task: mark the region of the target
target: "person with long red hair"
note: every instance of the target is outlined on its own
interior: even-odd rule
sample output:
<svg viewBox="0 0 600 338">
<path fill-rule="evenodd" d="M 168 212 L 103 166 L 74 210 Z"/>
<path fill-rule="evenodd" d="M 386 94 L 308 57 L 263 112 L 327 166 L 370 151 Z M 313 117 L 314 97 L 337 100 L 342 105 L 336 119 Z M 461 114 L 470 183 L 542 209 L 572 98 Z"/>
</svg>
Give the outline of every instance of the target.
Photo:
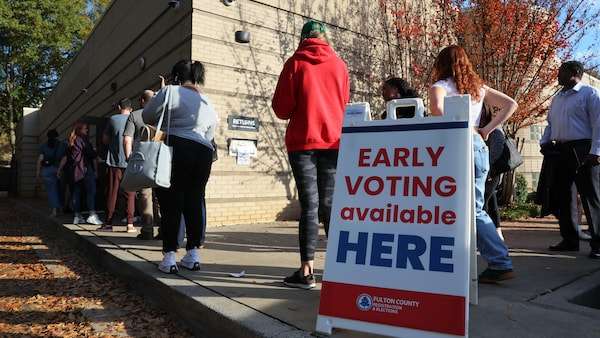
<svg viewBox="0 0 600 338">
<path fill-rule="evenodd" d="M 439 116 L 444 114 L 444 97 L 458 95 L 471 95 L 470 124 L 473 128 L 473 145 L 475 172 L 475 201 L 477 236 L 477 245 L 482 257 L 488 262 L 488 268 L 480 274 L 479 281 L 483 283 L 495 283 L 500 281 L 514 278 L 513 265 L 506 245 L 499 235 L 491 218 L 483 209 L 484 201 L 485 182 L 489 171 L 489 153 L 485 142 L 492 131 L 499 127 L 515 112 L 518 107 L 517 103 L 510 97 L 492 88 L 488 87 L 475 71 L 466 52 L 462 47 L 454 45 L 443 49 L 436 58 L 433 71 L 433 84 L 429 91 L 430 109 L 432 115 Z M 482 109 L 485 101 L 486 106 L 497 108 L 497 112 L 485 126 L 479 128 Z"/>
<path fill-rule="evenodd" d="M 77 121 L 68 137 L 68 143 L 67 156 L 61 161 L 58 172 L 60 176 L 63 171 L 66 178 L 70 184 L 71 197 L 71 201 L 74 212 L 74 217 L 73 224 L 77 224 L 85 222 L 95 225 L 101 225 L 102 223 L 95 211 L 96 181 L 97 175 L 97 154 L 88 137 L 89 129 L 88 124 L 82 121 Z M 86 194 L 86 205 L 90 215 L 85 219 L 81 213 L 81 196 L 84 189 Z"/>
</svg>

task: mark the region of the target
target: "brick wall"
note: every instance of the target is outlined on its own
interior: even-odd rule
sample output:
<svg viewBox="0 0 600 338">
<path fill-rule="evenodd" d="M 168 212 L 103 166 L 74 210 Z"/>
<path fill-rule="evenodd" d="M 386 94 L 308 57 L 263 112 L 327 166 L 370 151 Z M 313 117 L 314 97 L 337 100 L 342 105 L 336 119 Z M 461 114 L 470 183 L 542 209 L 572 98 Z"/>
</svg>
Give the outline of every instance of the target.
<svg viewBox="0 0 600 338">
<path fill-rule="evenodd" d="M 38 193 L 35 178 L 36 166 L 39 150 L 39 141 L 38 137 L 39 133 L 39 117 L 40 111 L 35 108 L 23 108 L 23 116 L 19 122 L 16 132 L 16 145 L 17 171 L 17 189 L 19 196 L 28 197 L 34 196 Z"/>
<path fill-rule="evenodd" d="M 377 2 L 349 0 L 325 1 L 267 1 L 238 0 L 233 6 L 224 6 L 220 0 L 197 0 L 193 3 L 192 26 L 192 58 L 203 62 L 207 68 L 206 91 L 220 115 L 221 126 L 216 139 L 220 149 L 219 161 L 215 163 L 208 186 L 207 203 L 209 225 L 256 222 L 291 219 L 297 218 L 299 210 L 295 188 L 285 149 L 284 138 L 287 123 L 276 118 L 270 107 L 272 95 L 283 64 L 294 52 L 299 42 L 299 34 L 307 16 L 328 23 L 328 39 L 336 51 L 348 64 L 351 73 L 352 101 L 372 100 L 378 96 L 380 75 L 384 73 L 383 56 L 383 41 L 371 38 L 379 25 L 375 14 Z M 235 158 L 228 155 L 227 139 L 240 138 L 257 140 L 258 155 L 249 166 L 237 166 Z M 261 125 L 258 133 L 227 130 L 227 115 L 241 115 L 259 118 Z M 249 31 L 251 35 L 251 44 L 239 44 L 234 41 L 234 33 L 237 29 Z"/>
<path fill-rule="evenodd" d="M 216 139 L 219 155 L 208 184 L 207 201 L 209 226 L 226 224 L 295 219 L 298 215 L 296 192 L 284 144 L 286 122 L 276 119 L 270 107 L 272 94 L 283 64 L 293 53 L 298 44 L 302 24 L 310 17 L 328 24 L 328 39 L 338 54 L 347 62 L 350 71 L 352 100 L 379 103 L 375 110 L 382 109 L 379 94 L 380 80 L 394 72 L 383 62 L 386 48 L 382 36 L 377 10 L 378 2 L 370 0 L 303 0 L 299 1 L 263 0 L 239 0 L 232 6 L 225 6 L 221 0 L 199 0 L 183 1 L 178 9 L 168 9 L 165 0 L 147 0 L 142 7 L 137 0 L 114 0 L 41 109 L 37 143 L 49 128 L 56 128 L 64 137 L 76 120 L 85 117 L 105 117 L 115 113 L 111 105 L 122 97 L 136 98 L 145 88 L 157 88 L 157 74 L 165 74 L 176 61 L 186 58 L 202 61 L 207 66 L 206 92 L 220 114 L 221 125 Z M 228 155 L 227 143 L 232 138 L 257 140 L 258 154 L 249 165 L 237 165 L 236 158 Z M 230 115 L 241 115 L 260 118 L 259 132 L 228 131 L 226 117 Z M 248 30 L 252 35 L 250 44 L 240 44 L 233 41 L 236 30 Z M 145 66 L 141 67 L 139 61 L 145 59 Z"/>
</svg>

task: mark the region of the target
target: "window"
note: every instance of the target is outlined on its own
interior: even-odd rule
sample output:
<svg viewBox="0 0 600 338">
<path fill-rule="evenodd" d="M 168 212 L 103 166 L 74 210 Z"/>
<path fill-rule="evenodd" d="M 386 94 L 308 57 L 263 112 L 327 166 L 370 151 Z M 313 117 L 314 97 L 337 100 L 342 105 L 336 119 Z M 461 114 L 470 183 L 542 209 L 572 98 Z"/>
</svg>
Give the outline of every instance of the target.
<svg viewBox="0 0 600 338">
<path fill-rule="evenodd" d="M 530 140 L 535 141 L 539 141 L 541 138 L 543 133 L 544 127 L 539 125 L 533 125 L 531 126 L 530 127 Z"/>
<path fill-rule="evenodd" d="M 538 184 L 539 180 L 539 176 L 540 176 L 539 172 L 532 172 L 534 173 L 530 173 L 531 177 L 532 188 L 534 192 L 535 190 L 536 192 Z"/>
</svg>

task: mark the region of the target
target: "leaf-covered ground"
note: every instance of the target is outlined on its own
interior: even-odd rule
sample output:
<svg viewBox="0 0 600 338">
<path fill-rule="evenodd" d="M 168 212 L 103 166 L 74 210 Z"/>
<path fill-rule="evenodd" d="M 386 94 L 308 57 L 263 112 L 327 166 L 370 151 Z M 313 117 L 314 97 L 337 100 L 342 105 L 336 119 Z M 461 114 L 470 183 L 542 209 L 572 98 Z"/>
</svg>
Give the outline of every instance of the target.
<svg viewBox="0 0 600 338">
<path fill-rule="evenodd" d="M 127 288 L 124 284 L 107 273 L 87 263 L 81 256 L 81 252 L 75 251 L 49 228 L 38 221 L 30 214 L 22 210 L 17 210 L 14 204 L 6 199 L 0 199 L 0 337 L 188 337 L 193 335 L 170 317 L 155 306 L 147 303 L 139 296 Z"/>
</svg>

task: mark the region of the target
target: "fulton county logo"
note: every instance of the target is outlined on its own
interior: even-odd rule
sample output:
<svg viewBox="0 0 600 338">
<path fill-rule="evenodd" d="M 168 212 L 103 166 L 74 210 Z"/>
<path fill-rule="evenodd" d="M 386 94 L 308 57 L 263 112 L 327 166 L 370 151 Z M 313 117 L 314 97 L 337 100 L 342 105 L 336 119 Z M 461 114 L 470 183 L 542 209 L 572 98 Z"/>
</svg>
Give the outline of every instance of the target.
<svg viewBox="0 0 600 338">
<path fill-rule="evenodd" d="M 373 304 L 373 301 L 371 296 L 367 294 L 361 294 L 357 297 L 356 304 L 359 310 L 364 311 L 368 311 L 372 308 Z"/>
</svg>

